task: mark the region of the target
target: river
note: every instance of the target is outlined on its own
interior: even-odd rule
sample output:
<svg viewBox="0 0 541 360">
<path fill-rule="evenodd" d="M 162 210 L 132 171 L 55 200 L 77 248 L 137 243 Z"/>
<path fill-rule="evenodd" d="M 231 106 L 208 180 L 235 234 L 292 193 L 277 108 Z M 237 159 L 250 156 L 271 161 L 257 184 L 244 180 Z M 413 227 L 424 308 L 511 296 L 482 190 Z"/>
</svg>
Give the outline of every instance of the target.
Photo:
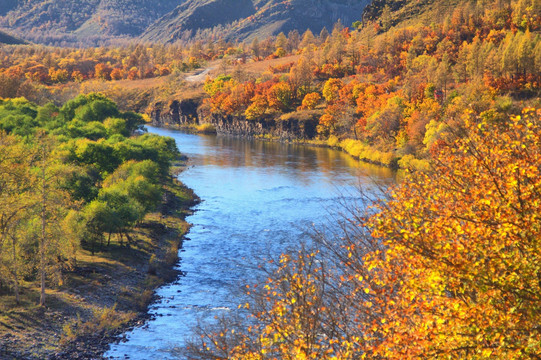
<svg viewBox="0 0 541 360">
<path fill-rule="evenodd" d="M 161 299 L 149 308 L 153 318 L 144 326 L 127 333 L 127 341 L 112 345 L 105 356 L 115 359 L 183 359 L 183 344 L 200 318 L 210 319 L 221 312 L 235 310 L 239 302 L 230 288 L 250 281 L 256 259 L 280 254 L 308 237 L 309 228 L 326 223 L 329 214 L 342 194 L 353 194 L 358 183 L 370 191 L 376 191 L 372 184 L 374 179 L 388 184 L 394 182 L 394 174 L 390 170 L 358 162 L 345 153 L 330 149 L 217 136 L 196 135 L 156 128 L 149 128 L 150 132 L 174 138 L 180 151 L 189 157 L 189 166 L 178 178 L 203 200 L 186 220 L 193 225 L 181 250 L 179 268 L 182 274 L 175 282 L 160 288 L 157 292 Z"/>
</svg>

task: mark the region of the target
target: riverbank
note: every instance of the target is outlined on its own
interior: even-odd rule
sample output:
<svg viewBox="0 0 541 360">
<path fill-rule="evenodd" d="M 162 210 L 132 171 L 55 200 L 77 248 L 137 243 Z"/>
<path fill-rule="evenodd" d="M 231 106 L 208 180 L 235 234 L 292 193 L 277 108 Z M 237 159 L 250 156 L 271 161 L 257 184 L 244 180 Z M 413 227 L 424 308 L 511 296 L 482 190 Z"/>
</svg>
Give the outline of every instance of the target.
<svg viewBox="0 0 541 360">
<path fill-rule="evenodd" d="M 310 139 L 293 139 L 276 137 L 269 134 L 251 136 L 239 134 L 235 135 L 218 133 L 213 125 L 209 123 L 204 123 L 200 125 L 194 124 L 184 124 L 174 125 L 167 123 L 163 123 L 156 127 L 196 134 L 219 135 L 238 137 L 241 138 L 250 138 L 258 140 L 325 148 L 329 148 L 345 152 L 357 160 L 369 164 L 385 167 L 394 170 L 402 170 L 406 169 L 421 170 L 427 170 L 430 166 L 429 161 L 425 159 L 419 159 L 411 155 L 398 156 L 392 152 L 383 151 L 366 144 L 359 140 L 349 139 L 340 140 L 332 135 L 328 140 Z"/>
<path fill-rule="evenodd" d="M 122 246 L 113 240 L 107 250 L 91 255 L 89 251 L 82 250 L 78 253 L 76 268 L 63 274 L 63 286 L 47 292 L 47 307 L 37 307 L 39 296 L 38 284 L 24 283 L 21 302 L 18 306 L 11 296 L 2 296 L 0 306 L 0 358 L 5 360 L 18 359 L 99 359 L 113 341 L 132 327 L 143 324 L 148 317 L 147 307 L 155 299 L 154 290 L 164 284 L 175 280 L 179 274 L 174 268 L 178 260 L 178 250 L 182 245 L 183 238 L 190 226 L 184 219 L 190 208 L 198 202 L 198 198 L 191 190 L 172 178 L 165 186 L 165 193 L 163 202 L 157 211 L 146 216 L 130 235 L 132 239 L 132 246 Z"/>
</svg>

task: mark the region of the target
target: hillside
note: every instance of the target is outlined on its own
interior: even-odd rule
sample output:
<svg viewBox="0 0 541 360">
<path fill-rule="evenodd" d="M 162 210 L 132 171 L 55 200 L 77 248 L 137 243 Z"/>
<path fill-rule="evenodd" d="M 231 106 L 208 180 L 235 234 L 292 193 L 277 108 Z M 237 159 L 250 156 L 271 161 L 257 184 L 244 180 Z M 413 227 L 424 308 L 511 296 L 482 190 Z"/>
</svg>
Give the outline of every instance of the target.
<svg viewBox="0 0 541 360">
<path fill-rule="evenodd" d="M 25 41 L 10 35 L 2 31 L 0 31 L 0 44 L 5 44 L 12 45 L 23 44 L 26 42 Z"/>
<path fill-rule="evenodd" d="M 100 44 L 99 43 L 118 36 L 137 37 L 145 30 L 147 26 L 174 8 L 180 2 L 176 0 L 162 0 L 158 1 L 144 0 L 53 0 L 42 1 L 38 0 L 21 1 L 11 0 L 0 4 L 0 26 L 11 29 L 19 35 L 35 42 L 59 45 L 66 43 Z"/>
<path fill-rule="evenodd" d="M 289 0 L 285 1 L 271 0 L 162 0 L 158 1 L 142 0 L 133 1 L 127 0 L 44 0 L 7 0 L 0 3 L 0 28 L 9 29 L 18 35 L 33 42 L 64 46 L 69 44 L 96 45 L 104 44 L 111 40 L 121 38 L 137 38 L 157 42 L 169 42 L 179 40 L 206 39 L 210 36 L 238 40 L 257 37 L 261 38 L 292 30 L 303 32 L 308 28 L 317 33 L 324 27 L 331 29 L 334 23 L 340 19 L 346 26 L 360 18 L 363 8 L 368 4 L 368 0 Z"/>
<path fill-rule="evenodd" d="M 146 40 L 163 41 L 172 41 L 193 36 L 198 31 L 200 39 L 223 36 L 228 39 L 252 39 L 256 37 L 262 39 L 282 32 L 286 33 L 292 30 L 296 30 L 302 33 L 308 29 L 315 33 L 319 33 L 323 28 L 332 29 L 334 23 L 340 21 L 347 26 L 359 19 L 364 8 L 368 4 L 368 0 L 289 0 L 285 1 L 269 0 L 203 0 L 185 3 L 149 27 L 142 37 Z"/>
</svg>

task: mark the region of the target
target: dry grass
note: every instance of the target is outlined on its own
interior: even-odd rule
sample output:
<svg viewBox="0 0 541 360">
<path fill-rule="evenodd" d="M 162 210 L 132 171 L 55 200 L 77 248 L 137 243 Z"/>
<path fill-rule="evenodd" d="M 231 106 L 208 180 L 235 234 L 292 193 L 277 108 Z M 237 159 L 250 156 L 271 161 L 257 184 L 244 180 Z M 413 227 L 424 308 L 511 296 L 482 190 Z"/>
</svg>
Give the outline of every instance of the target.
<svg viewBox="0 0 541 360">
<path fill-rule="evenodd" d="M 210 123 L 204 123 L 196 126 L 196 130 L 198 133 L 211 134 L 216 133 L 216 129 L 214 125 Z"/>
<path fill-rule="evenodd" d="M 149 79 L 145 79 L 129 80 L 125 79 L 116 81 L 111 81 L 105 83 L 108 84 L 112 87 L 116 86 L 127 89 L 147 89 L 159 87 L 164 85 L 169 79 L 172 75 L 167 76 L 150 78 Z"/>
<path fill-rule="evenodd" d="M 302 121 L 307 121 L 317 119 L 323 115 L 323 111 L 321 110 L 298 110 L 300 111 L 295 111 L 288 113 L 286 113 L 280 116 L 279 120 L 283 121 L 294 120 L 304 122 Z"/>
<path fill-rule="evenodd" d="M 297 62 L 301 55 L 292 55 L 285 57 L 255 62 L 250 62 L 242 66 L 242 69 L 248 73 L 253 74 L 259 75 L 269 69 L 269 67 L 275 67 L 293 62 Z"/>
<path fill-rule="evenodd" d="M 110 332 L 119 328 L 131 321 L 136 317 L 136 312 L 121 312 L 116 310 L 116 304 L 111 307 L 98 308 L 93 309 L 92 316 L 89 320 L 84 321 L 78 316 L 76 320 L 72 322 L 63 324 L 63 333 L 60 340 L 60 344 L 65 344 L 71 341 L 75 341 L 80 337 Z"/>
</svg>

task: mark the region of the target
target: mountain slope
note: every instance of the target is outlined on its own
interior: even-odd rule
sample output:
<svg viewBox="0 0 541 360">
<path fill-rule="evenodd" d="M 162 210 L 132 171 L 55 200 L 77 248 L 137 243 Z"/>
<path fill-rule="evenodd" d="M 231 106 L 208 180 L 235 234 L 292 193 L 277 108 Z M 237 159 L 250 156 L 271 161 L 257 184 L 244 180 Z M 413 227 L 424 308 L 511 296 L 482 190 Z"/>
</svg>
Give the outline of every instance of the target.
<svg viewBox="0 0 541 360">
<path fill-rule="evenodd" d="M 261 38 L 292 30 L 303 32 L 308 29 L 318 33 L 324 26 L 329 30 L 338 19 L 347 26 L 360 18 L 364 7 L 368 4 L 368 0 L 288 0 L 284 1 L 272 0 L 204 0 L 190 2 L 178 7 L 151 26 L 141 37 L 145 40 L 156 40 L 173 41 L 198 31 L 217 37 L 242 40 L 257 37 Z"/>
<path fill-rule="evenodd" d="M 179 4 L 179 0 L 66 0 L 9 0 L 0 6 L 0 26 L 11 29 L 18 34 L 36 42 L 55 43 L 63 41 L 83 43 L 93 37 L 97 38 L 106 39 L 117 36 L 137 37 L 154 21 L 173 9 Z"/>
<path fill-rule="evenodd" d="M 251 0 L 198 0 L 194 1 L 187 1 L 149 27 L 147 31 L 143 35 L 143 39 L 153 41 L 163 41 L 179 39 L 186 32 L 192 32 L 201 29 L 208 29 L 220 26 L 225 26 L 254 14 L 256 10 Z"/>
<path fill-rule="evenodd" d="M 119 37 L 126 38 L 139 38 L 146 41 L 172 42 L 180 39 L 185 40 L 193 39 L 195 34 L 204 39 L 210 37 L 242 40 L 257 37 L 262 38 L 295 29 L 302 33 L 308 28 L 317 33 L 324 27 L 330 29 L 336 21 L 341 20 L 346 27 L 360 18 L 362 11 L 370 0 L 3 0 L 0 4 L 0 28 L 8 29 L 17 35 L 35 42 L 56 45 L 91 45 L 102 44 Z"/>
</svg>

